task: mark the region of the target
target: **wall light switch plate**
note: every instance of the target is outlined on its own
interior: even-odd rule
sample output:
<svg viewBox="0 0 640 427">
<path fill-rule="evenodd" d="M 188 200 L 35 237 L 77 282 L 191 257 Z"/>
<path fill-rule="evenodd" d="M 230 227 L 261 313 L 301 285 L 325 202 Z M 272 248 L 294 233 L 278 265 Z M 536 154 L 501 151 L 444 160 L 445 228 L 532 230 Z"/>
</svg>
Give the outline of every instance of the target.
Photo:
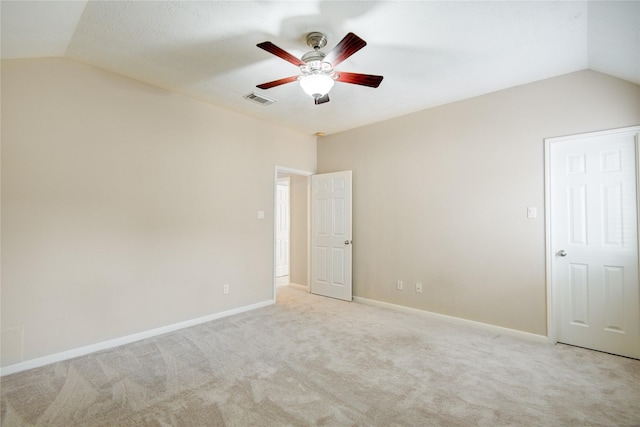
<svg viewBox="0 0 640 427">
<path fill-rule="evenodd" d="M 537 216 L 537 208 L 535 207 L 528 207 L 527 210 L 527 218 L 536 218 Z"/>
<path fill-rule="evenodd" d="M 259 210 L 257 213 L 257 218 L 260 219 L 264 219 L 265 217 L 265 212 L 263 210 Z"/>
</svg>

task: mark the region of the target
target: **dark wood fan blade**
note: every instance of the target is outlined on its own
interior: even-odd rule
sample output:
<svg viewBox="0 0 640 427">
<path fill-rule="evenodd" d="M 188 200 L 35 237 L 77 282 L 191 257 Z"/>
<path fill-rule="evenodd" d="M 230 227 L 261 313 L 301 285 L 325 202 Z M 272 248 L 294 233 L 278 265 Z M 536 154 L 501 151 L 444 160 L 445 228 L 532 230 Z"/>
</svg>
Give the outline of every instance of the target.
<svg viewBox="0 0 640 427">
<path fill-rule="evenodd" d="M 366 46 L 366 42 L 353 33 L 348 33 L 326 56 L 324 59 L 325 62 L 329 62 L 334 68 L 339 64 L 365 46 Z"/>
<path fill-rule="evenodd" d="M 338 76 L 336 80 L 340 82 L 347 83 L 355 84 L 377 88 L 380 84 L 383 79 L 383 76 L 356 73 L 344 72 L 337 72 Z"/>
<path fill-rule="evenodd" d="M 291 76 L 289 77 L 288 77 L 273 81 L 257 85 L 258 88 L 263 89 L 267 89 L 284 84 L 296 81 L 298 77 L 299 76 Z"/>
<path fill-rule="evenodd" d="M 314 99 L 315 103 L 315 105 L 318 105 L 324 103 L 329 102 L 330 99 L 329 98 L 328 94 L 326 94 L 322 97 Z"/>
<path fill-rule="evenodd" d="M 256 46 L 289 62 L 297 66 L 305 65 L 305 63 L 291 54 L 280 48 L 271 42 L 270 41 L 266 41 L 258 44 Z"/>
</svg>

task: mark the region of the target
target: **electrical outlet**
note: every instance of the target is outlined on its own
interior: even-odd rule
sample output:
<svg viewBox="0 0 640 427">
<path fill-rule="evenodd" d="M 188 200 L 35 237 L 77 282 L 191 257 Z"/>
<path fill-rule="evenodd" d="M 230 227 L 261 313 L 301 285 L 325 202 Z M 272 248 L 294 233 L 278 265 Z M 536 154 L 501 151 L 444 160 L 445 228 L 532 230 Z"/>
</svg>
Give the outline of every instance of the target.
<svg viewBox="0 0 640 427">
<path fill-rule="evenodd" d="M 228 284 L 224 284 L 223 291 L 224 294 L 229 294 L 229 286 Z"/>
<path fill-rule="evenodd" d="M 415 286 L 415 291 L 418 293 L 422 293 L 422 284 L 420 283 L 416 283 Z"/>
<path fill-rule="evenodd" d="M 400 280 L 398 280 L 397 283 L 397 289 L 399 290 L 403 290 L 403 282 Z"/>
</svg>

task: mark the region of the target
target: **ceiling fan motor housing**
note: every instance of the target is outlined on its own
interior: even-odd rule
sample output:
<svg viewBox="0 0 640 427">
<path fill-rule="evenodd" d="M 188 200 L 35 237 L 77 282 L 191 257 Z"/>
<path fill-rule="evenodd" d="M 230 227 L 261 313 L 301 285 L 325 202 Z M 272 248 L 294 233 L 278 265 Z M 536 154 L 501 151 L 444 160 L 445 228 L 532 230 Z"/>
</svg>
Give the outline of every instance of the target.
<svg viewBox="0 0 640 427">
<path fill-rule="evenodd" d="M 306 64 L 298 66 L 303 74 L 301 77 L 313 74 L 324 74 L 333 78 L 333 69 L 330 63 L 324 61 L 326 54 L 318 50 L 316 50 L 305 53 L 300 59 Z M 309 38 L 314 34 L 317 34 L 323 37 L 325 36 L 320 33 L 310 33 Z M 326 43 L 326 37 L 324 40 L 323 47 Z M 310 47 L 311 43 L 309 43 Z"/>
<path fill-rule="evenodd" d="M 315 61 L 319 62 L 323 61 L 326 54 L 320 51 L 314 51 L 316 50 L 305 53 L 301 58 L 302 61 L 308 64 Z"/>
</svg>

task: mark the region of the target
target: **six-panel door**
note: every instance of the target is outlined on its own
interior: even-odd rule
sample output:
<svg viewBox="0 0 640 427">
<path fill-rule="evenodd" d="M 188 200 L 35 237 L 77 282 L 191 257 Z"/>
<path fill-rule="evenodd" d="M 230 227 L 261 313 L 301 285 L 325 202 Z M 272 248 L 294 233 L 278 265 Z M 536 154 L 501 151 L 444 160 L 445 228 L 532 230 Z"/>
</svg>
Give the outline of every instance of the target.
<svg viewBox="0 0 640 427">
<path fill-rule="evenodd" d="M 351 171 L 344 171 L 335 173 L 321 174 L 312 176 L 311 275 L 311 293 L 351 301 L 352 297 L 352 243 L 351 230 L 352 226 Z"/>
<path fill-rule="evenodd" d="M 640 298 L 638 288 L 638 259 L 636 178 L 636 135 L 632 133 L 611 133 L 551 143 L 550 161 L 552 277 L 556 306 L 555 312 L 558 341 L 589 348 L 632 357 L 640 358 Z"/>
</svg>

